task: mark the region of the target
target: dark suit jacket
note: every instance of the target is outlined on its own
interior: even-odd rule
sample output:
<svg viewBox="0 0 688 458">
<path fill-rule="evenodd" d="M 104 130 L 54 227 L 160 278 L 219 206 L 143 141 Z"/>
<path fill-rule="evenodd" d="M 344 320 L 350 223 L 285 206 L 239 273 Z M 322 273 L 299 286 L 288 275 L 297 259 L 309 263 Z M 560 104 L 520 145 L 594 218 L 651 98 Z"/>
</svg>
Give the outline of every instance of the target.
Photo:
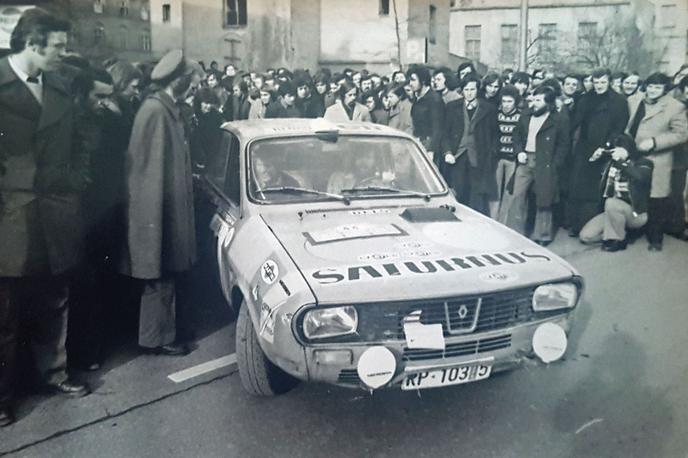
<svg viewBox="0 0 688 458">
<path fill-rule="evenodd" d="M 610 89 L 602 97 L 594 93 L 588 93 L 581 97 L 573 119 L 573 129 L 578 131 L 578 140 L 573 153 L 573 166 L 570 184 L 569 196 L 575 200 L 594 202 L 600 201 L 597 185 L 606 162 L 602 161 L 589 162 L 589 158 L 598 147 L 602 147 L 607 142 L 611 142 L 624 132 L 629 119 L 629 108 L 627 100 L 622 96 Z"/>
<path fill-rule="evenodd" d="M 12 70 L 7 57 L 0 59 L 0 188 L 0 277 L 16 277 L 62 273 L 74 267 L 80 260 L 82 252 L 82 230 L 79 194 L 88 184 L 88 157 L 73 146 L 73 134 L 74 110 L 72 100 L 61 79 L 48 72 L 43 75 L 43 106 L 39 104 L 25 85 Z"/>
<path fill-rule="evenodd" d="M 549 114 L 536 136 L 536 151 L 534 188 L 538 207 L 549 207 L 557 200 L 559 191 L 558 182 L 559 172 L 568 154 L 570 145 L 568 116 L 564 113 L 553 112 Z M 531 114 L 522 115 L 513 133 L 514 152 L 518 153 L 525 151 Z"/>
<path fill-rule="evenodd" d="M 414 102 L 411 110 L 411 114 L 413 123 L 413 135 L 420 138 L 427 150 L 433 152 L 436 158 L 443 155 L 441 149 L 444 132 L 444 126 L 445 110 L 444 103 L 440 95 L 436 92 L 430 89 L 424 96 Z"/>
<path fill-rule="evenodd" d="M 471 192 L 486 194 L 490 197 L 496 197 L 496 185 L 495 172 L 497 157 L 498 129 L 496 108 L 492 104 L 480 101 L 471 121 L 473 126 L 478 160 L 477 167 L 471 171 L 471 177 L 476 186 Z M 443 143 L 442 159 L 445 151 L 456 155 L 464 132 L 464 100 L 460 99 L 447 103 L 446 108 L 446 132 Z M 452 171 L 457 168 L 456 165 L 446 165 L 448 175 L 453 175 Z"/>
</svg>

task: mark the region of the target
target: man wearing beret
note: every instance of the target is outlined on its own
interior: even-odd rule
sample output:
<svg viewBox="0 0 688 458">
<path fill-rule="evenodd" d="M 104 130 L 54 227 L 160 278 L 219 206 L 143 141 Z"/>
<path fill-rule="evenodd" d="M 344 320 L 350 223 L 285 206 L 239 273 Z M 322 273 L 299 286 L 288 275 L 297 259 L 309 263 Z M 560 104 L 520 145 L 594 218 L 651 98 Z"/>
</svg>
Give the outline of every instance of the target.
<svg viewBox="0 0 688 458">
<path fill-rule="evenodd" d="M 151 78 L 162 89 L 145 99 L 135 118 L 126 159 L 126 223 L 127 227 L 126 248 L 123 258 L 122 273 L 138 280 L 141 290 L 139 322 L 139 346 L 149 353 L 161 355 L 177 356 L 189 354 L 188 346 L 178 341 L 176 333 L 176 321 L 180 287 L 196 259 L 192 173 L 189 149 L 179 105 L 199 85 L 201 78 L 193 62 L 186 59 L 180 49 L 167 53 L 154 68 Z"/>
</svg>

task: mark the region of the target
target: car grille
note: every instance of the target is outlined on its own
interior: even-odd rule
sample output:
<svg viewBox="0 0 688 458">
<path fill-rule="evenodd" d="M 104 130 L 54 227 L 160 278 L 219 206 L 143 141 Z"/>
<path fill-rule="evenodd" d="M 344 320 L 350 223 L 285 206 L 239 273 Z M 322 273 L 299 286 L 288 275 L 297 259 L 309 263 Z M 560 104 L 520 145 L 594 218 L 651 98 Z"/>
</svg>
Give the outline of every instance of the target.
<svg viewBox="0 0 688 458">
<path fill-rule="evenodd" d="M 417 361 L 444 358 L 448 358 L 471 355 L 493 351 L 511 347 L 511 334 L 497 337 L 470 341 L 451 344 L 447 344 L 444 350 L 428 349 L 412 349 L 404 348 L 403 360 L 408 361 Z"/>
<path fill-rule="evenodd" d="M 534 287 L 522 289 L 492 293 L 480 296 L 476 295 L 434 300 L 364 304 L 357 306 L 359 322 L 357 337 L 349 336 L 341 341 L 352 340 L 369 342 L 391 340 L 404 340 L 404 319 L 414 312 L 420 312 L 420 324 L 441 324 L 445 337 L 504 329 L 519 324 L 563 313 L 562 311 L 534 313 L 531 306 Z"/>
<path fill-rule="evenodd" d="M 451 344 L 448 344 L 444 350 L 421 349 L 412 349 L 404 348 L 402 359 L 407 362 L 449 358 L 472 355 L 508 348 L 511 346 L 512 335 L 505 335 L 496 337 Z M 344 369 L 340 371 L 338 378 L 338 383 L 350 385 L 357 385 L 361 383 L 356 369 Z"/>
</svg>

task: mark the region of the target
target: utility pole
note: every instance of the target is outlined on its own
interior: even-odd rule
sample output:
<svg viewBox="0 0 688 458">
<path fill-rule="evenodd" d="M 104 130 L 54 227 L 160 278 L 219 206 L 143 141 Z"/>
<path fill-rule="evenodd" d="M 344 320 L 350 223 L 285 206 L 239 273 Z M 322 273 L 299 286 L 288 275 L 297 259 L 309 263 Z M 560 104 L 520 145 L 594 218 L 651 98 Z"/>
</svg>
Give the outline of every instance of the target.
<svg viewBox="0 0 688 458">
<path fill-rule="evenodd" d="M 521 0 L 520 15 L 520 20 L 519 65 L 519 71 L 527 71 L 527 48 L 528 26 L 528 0 Z"/>
</svg>

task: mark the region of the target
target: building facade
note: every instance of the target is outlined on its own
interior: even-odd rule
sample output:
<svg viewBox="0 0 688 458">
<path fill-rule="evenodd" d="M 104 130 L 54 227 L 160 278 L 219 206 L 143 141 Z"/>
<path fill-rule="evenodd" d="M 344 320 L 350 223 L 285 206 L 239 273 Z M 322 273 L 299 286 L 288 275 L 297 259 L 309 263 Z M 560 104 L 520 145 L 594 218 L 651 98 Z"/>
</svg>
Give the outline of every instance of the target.
<svg viewBox="0 0 688 458">
<path fill-rule="evenodd" d="M 344 2 L 336 0 L 205 0 L 150 0 L 153 54 L 160 55 L 172 48 L 183 48 L 190 57 L 209 63 L 215 60 L 221 65 L 232 63 L 243 69 L 263 70 L 270 67 L 307 68 L 314 69 L 325 65 L 334 69 L 348 67 L 366 67 L 372 70 L 386 72 L 413 63 L 443 64 L 458 61 L 459 56 L 449 56 L 449 0 L 351 0 Z"/>
<path fill-rule="evenodd" d="M 657 54 L 661 56 L 659 62 L 660 68 L 670 74 L 676 72 L 681 65 L 688 62 L 688 0 L 654 0 L 655 12 L 655 34 L 658 38 L 658 50 Z"/>
<path fill-rule="evenodd" d="M 678 42 L 678 30 L 683 33 L 681 50 L 667 47 L 667 39 L 657 27 L 656 14 L 657 7 L 648 0 L 529 0 L 527 55 L 528 70 L 545 67 L 561 72 L 572 70 L 588 70 L 598 66 L 646 72 L 653 68 L 669 71 L 676 61 L 685 60 L 686 23 L 678 24 L 681 19 L 677 16 L 672 31 Z M 482 61 L 493 69 L 516 68 L 519 62 L 520 0 L 460 0 L 452 7 L 450 22 L 450 52 Z M 683 12 L 687 11 L 686 0 L 655 0 L 674 5 L 683 2 Z"/>
<path fill-rule="evenodd" d="M 151 61 L 152 55 L 150 20 L 150 6 L 148 0 L 70 0 L 70 15 L 73 22 L 73 46 L 74 50 L 87 57 L 95 59 L 104 59 L 115 56 L 124 58 L 134 61 Z"/>
</svg>

